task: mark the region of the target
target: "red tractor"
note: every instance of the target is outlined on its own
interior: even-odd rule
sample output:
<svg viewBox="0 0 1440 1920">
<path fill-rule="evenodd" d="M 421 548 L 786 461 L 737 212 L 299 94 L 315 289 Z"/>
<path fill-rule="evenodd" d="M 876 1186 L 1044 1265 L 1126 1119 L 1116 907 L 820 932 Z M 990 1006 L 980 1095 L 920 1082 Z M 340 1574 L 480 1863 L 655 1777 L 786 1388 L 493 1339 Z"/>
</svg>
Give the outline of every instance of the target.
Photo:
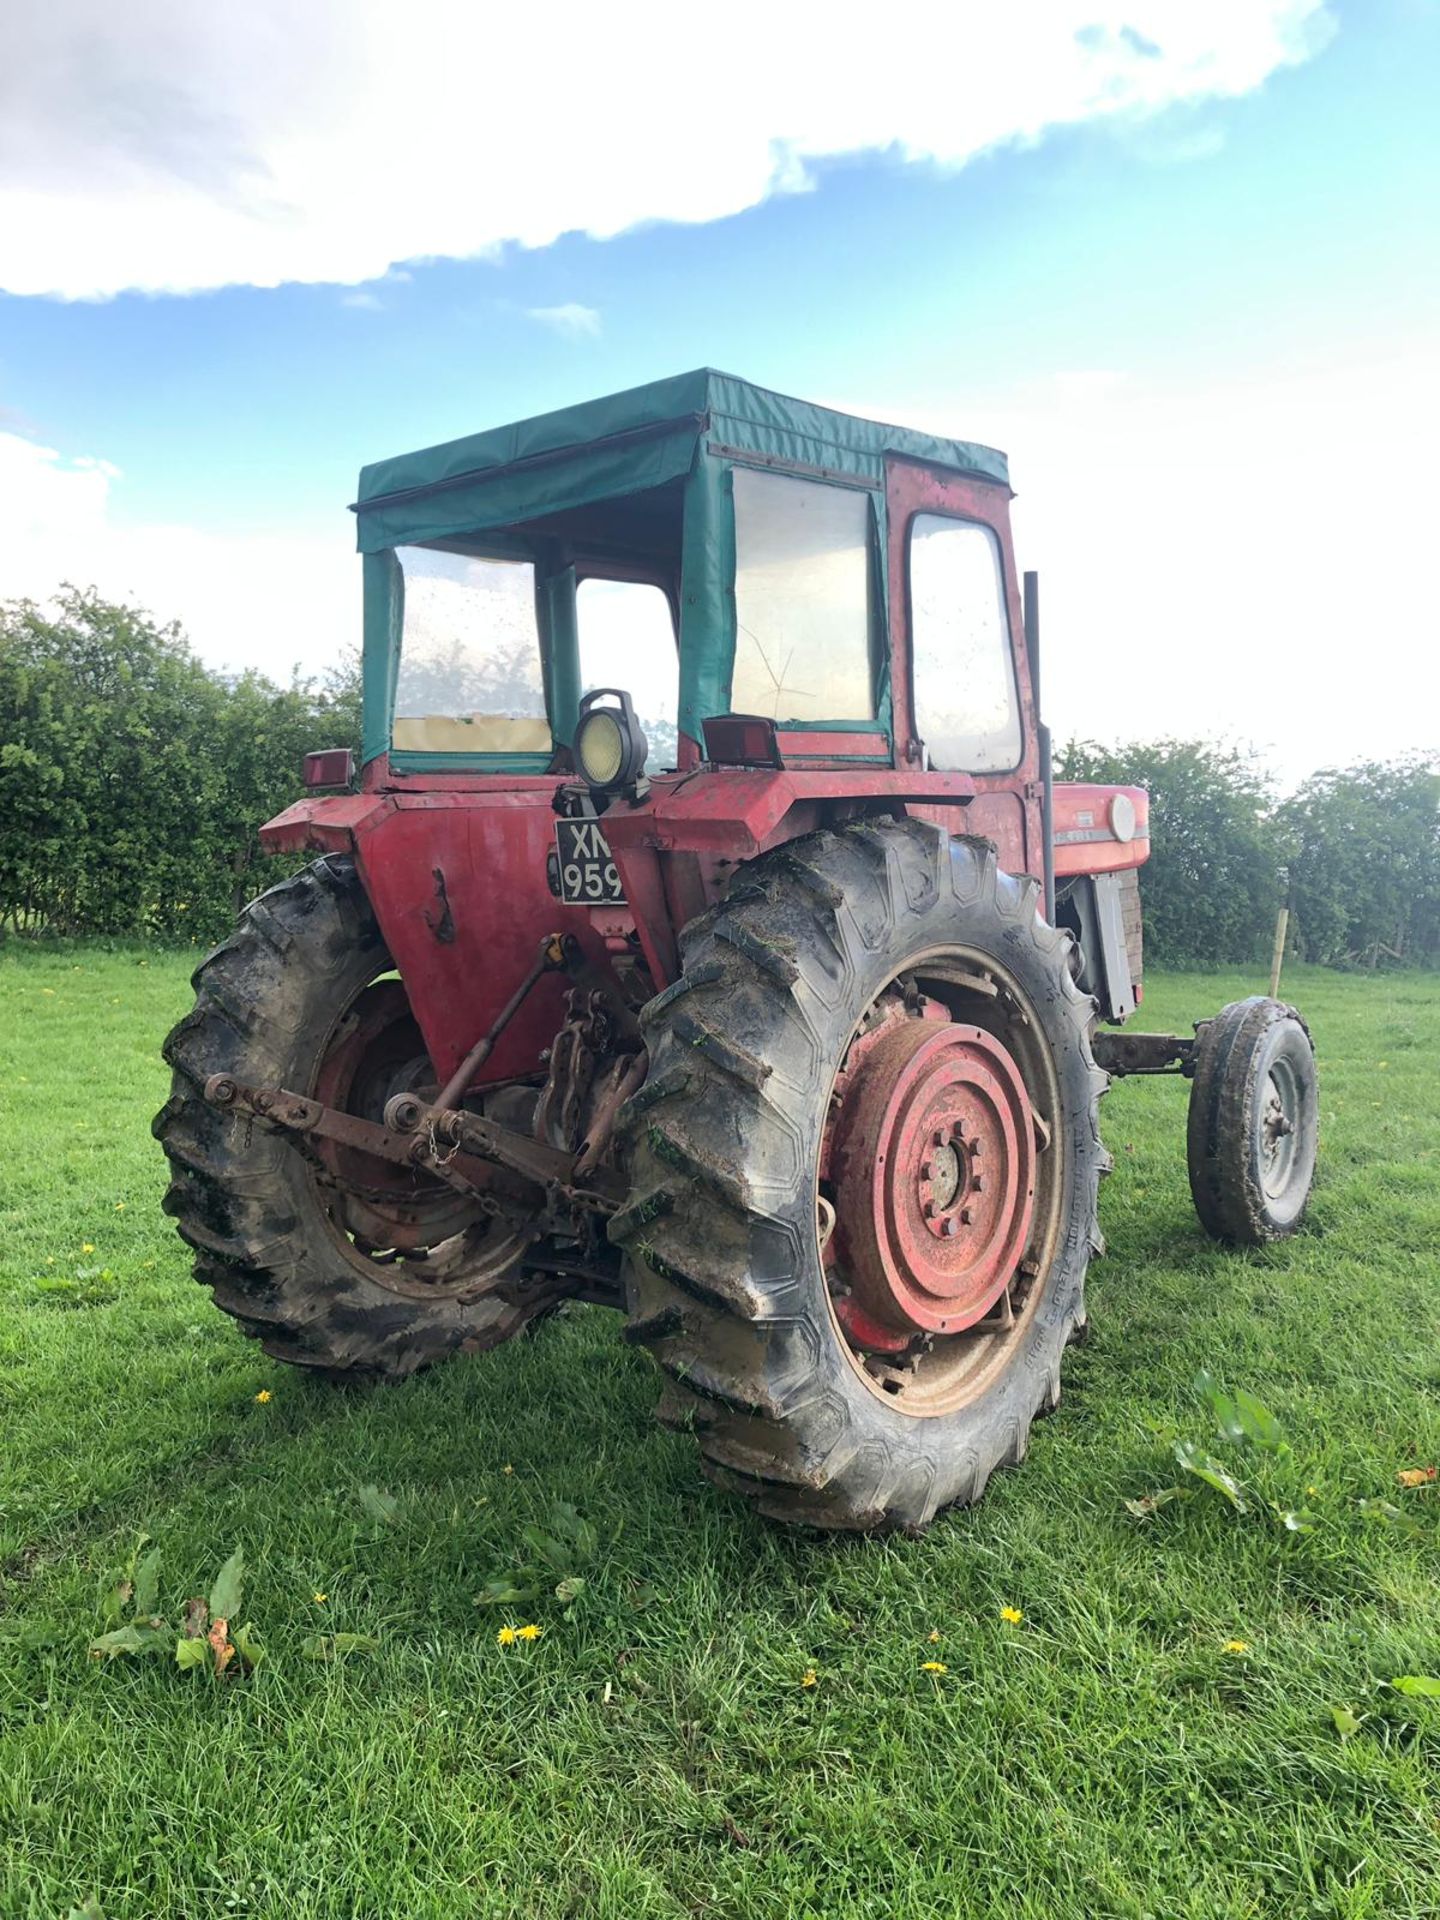
<svg viewBox="0 0 1440 1920">
<path fill-rule="evenodd" d="M 1188 1038 L 1118 1032 L 1142 993 L 1138 868 L 1148 853 L 1148 796 L 1138 788 L 1053 784 L 1039 707 L 1036 585 L 1014 570 L 1006 460 L 992 449 L 856 419 L 703 370 L 365 468 L 355 509 L 364 571 L 364 750 L 309 756 L 306 797 L 263 828 L 267 848 L 316 859 L 259 898 L 195 975 L 196 1006 L 168 1038 L 174 1093 L 155 1123 L 173 1175 L 166 1203 L 217 1302 L 275 1357 L 337 1377 L 400 1377 L 454 1352 L 494 1347 L 570 1298 L 616 1307 L 666 1376 L 660 1418 L 694 1431 L 708 1474 L 770 1516 L 824 1528 L 919 1527 L 1024 1455 L 1032 1419 L 1057 1401 L 1064 1348 L 1085 1326 L 1085 1269 L 1099 1247 L 1100 1099 L 1112 1074 L 1177 1071 L 1191 1077 L 1188 1166 L 1202 1225 L 1247 1245 L 1291 1233 L 1307 1201 L 1316 1153 L 1316 1074 L 1308 1032 L 1293 1010 L 1262 997 L 1227 1007 Z"/>
</svg>

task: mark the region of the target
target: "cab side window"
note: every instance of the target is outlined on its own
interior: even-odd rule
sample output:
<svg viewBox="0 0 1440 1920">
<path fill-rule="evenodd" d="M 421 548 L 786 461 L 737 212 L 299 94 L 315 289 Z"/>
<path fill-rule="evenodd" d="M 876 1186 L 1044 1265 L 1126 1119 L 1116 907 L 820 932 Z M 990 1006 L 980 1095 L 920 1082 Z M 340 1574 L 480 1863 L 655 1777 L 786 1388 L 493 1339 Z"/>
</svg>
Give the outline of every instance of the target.
<svg viewBox="0 0 1440 1920">
<path fill-rule="evenodd" d="M 993 531 L 982 523 L 920 513 L 911 522 L 908 564 L 916 725 L 931 767 L 944 771 L 996 772 L 1014 769 L 1022 758 L 1021 722 L 999 544 Z"/>
</svg>

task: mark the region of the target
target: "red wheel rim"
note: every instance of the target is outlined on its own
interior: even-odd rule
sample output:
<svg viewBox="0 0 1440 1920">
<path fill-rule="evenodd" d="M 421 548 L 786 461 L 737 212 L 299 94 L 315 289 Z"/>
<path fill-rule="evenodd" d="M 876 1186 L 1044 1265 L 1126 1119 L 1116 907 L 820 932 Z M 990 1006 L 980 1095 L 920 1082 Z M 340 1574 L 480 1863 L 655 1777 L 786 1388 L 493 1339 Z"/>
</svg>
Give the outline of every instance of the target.
<svg viewBox="0 0 1440 1920">
<path fill-rule="evenodd" d="M 854 1298 L 849 1318 L 858 1330 L 872 1325 L 879 1347 L 922 1335 L 959 1333 L 982 1319 L 1007 1289 L 1027 1244 L 1035 1202 L 1036 1142 L 1030 1102 L 1019 1068 L 1003 1042 L 974 1025 L 923 1019 L 888 1021 L 851 1050 L 827 1159 L 836 1194 L 835 1257 Z"/>
</svg>

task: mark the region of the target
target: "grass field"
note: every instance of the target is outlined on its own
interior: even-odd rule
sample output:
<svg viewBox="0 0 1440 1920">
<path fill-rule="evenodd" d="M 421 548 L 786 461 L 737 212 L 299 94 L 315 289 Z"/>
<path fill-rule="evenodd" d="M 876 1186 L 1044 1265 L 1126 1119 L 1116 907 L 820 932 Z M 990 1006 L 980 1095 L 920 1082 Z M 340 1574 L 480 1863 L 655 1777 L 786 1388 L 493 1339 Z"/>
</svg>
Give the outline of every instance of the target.
<svg viewBox="0 0 1440 1920">
<path fill-rule="evenodd" d="M 1440 1915 L 1440 1703 L 1398 1694 L 1392 1676 L 1440 1674 L 1439 1492 L 1400 1487 L 1396 1473 L 1440 1460 L 1440 978 L 1346 978 L 1297 969 L 1286 988 L 1308 1010 L 1322 1060 L 1322 1172 L 1309 1227 L 1289 1246 L 1245 1256 L 1212 1248 L 1195 1225 L 1183 1171 L 1183 1082 L 1126 1083 L 1105 1104 L 1116 1170 L 1101 1199 L 1111 1254 L 1091 1271 L 1091 1339 L 1071 1355 L 1060 1411 L 1037 1429 L 1027 1464 L 920 1540 L 815 1542 L 770 1531 L 703 1483 L 689 1442 L 652 1425 L 656 1378 L 601 1310 L 573 1310 L 528 1339 L 386 1392 L 338 1392 L 276 1367 L 209 1306 L 158 1203 L 164 1175 L 147 1123 L 166 1092 L 159 1039 L 188 1001 L 184 958 L 83 952 L 0 958 L 0 1913 L 49 1919 L 93 1899 L 108 1920 L 429 1916 L 884 1916 L 1364 1917 Z M 90 1661 L 102 1603 L 143 1530 L 162 1550 L 161 1607 L 173 1619 L 237 1543 L 249 1562 L 245 1607 L 269 1653 L 251 1680 L 227 1684 L 156 1657 Z M 571 1617 L 550 1597 L 515 1613 L 475 1605 L 481 1584 L 525 1556 L 520 1528 L 573 1500 L 602 1543 Z M 1255 1461 L 1218 1438 L 1190 1383 L 1200 1367 L 1255 1394 L 1283 1421 L 1294 1455 Z M 1207 1487 L 1140 1520 L 1124 1503 L 1175 1483 L 1174 1435 L 1202 1441 L 1260 1491 L 1242 1517 Z M 1153 981 L 1141 1024 L 1180 1025 L 1259 983 L 1231 975 Z M 374 1647 L 323 1663 L 303 1651 L 316 1633 L 370 1635 Z M 1287 1535 L 1266 1500 L 1313 1513 L 1314 1531 Z M 542 1636 L 501 1648 L 496 1629 L 529 1620 Z M 1361 1722 L 1342 1740 L 1332 1707 Z"/>
</svg>

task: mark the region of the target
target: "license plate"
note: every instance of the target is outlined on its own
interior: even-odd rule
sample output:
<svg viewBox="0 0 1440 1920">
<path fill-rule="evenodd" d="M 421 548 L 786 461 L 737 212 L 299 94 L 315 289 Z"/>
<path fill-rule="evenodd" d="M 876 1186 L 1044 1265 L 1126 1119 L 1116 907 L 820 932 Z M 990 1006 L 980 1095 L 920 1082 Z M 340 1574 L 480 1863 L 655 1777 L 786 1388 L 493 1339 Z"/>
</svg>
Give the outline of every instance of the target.
<svg viewBox="0 0 1440 1920">
<path fill-rule="evenodd" d="M 625 897 L 619 874 L 603 832 L 596 821 L 558 820 L 555 825 L 561 899 L 565 904 L 584 905 L 625 904 Z"/>
</svg>

